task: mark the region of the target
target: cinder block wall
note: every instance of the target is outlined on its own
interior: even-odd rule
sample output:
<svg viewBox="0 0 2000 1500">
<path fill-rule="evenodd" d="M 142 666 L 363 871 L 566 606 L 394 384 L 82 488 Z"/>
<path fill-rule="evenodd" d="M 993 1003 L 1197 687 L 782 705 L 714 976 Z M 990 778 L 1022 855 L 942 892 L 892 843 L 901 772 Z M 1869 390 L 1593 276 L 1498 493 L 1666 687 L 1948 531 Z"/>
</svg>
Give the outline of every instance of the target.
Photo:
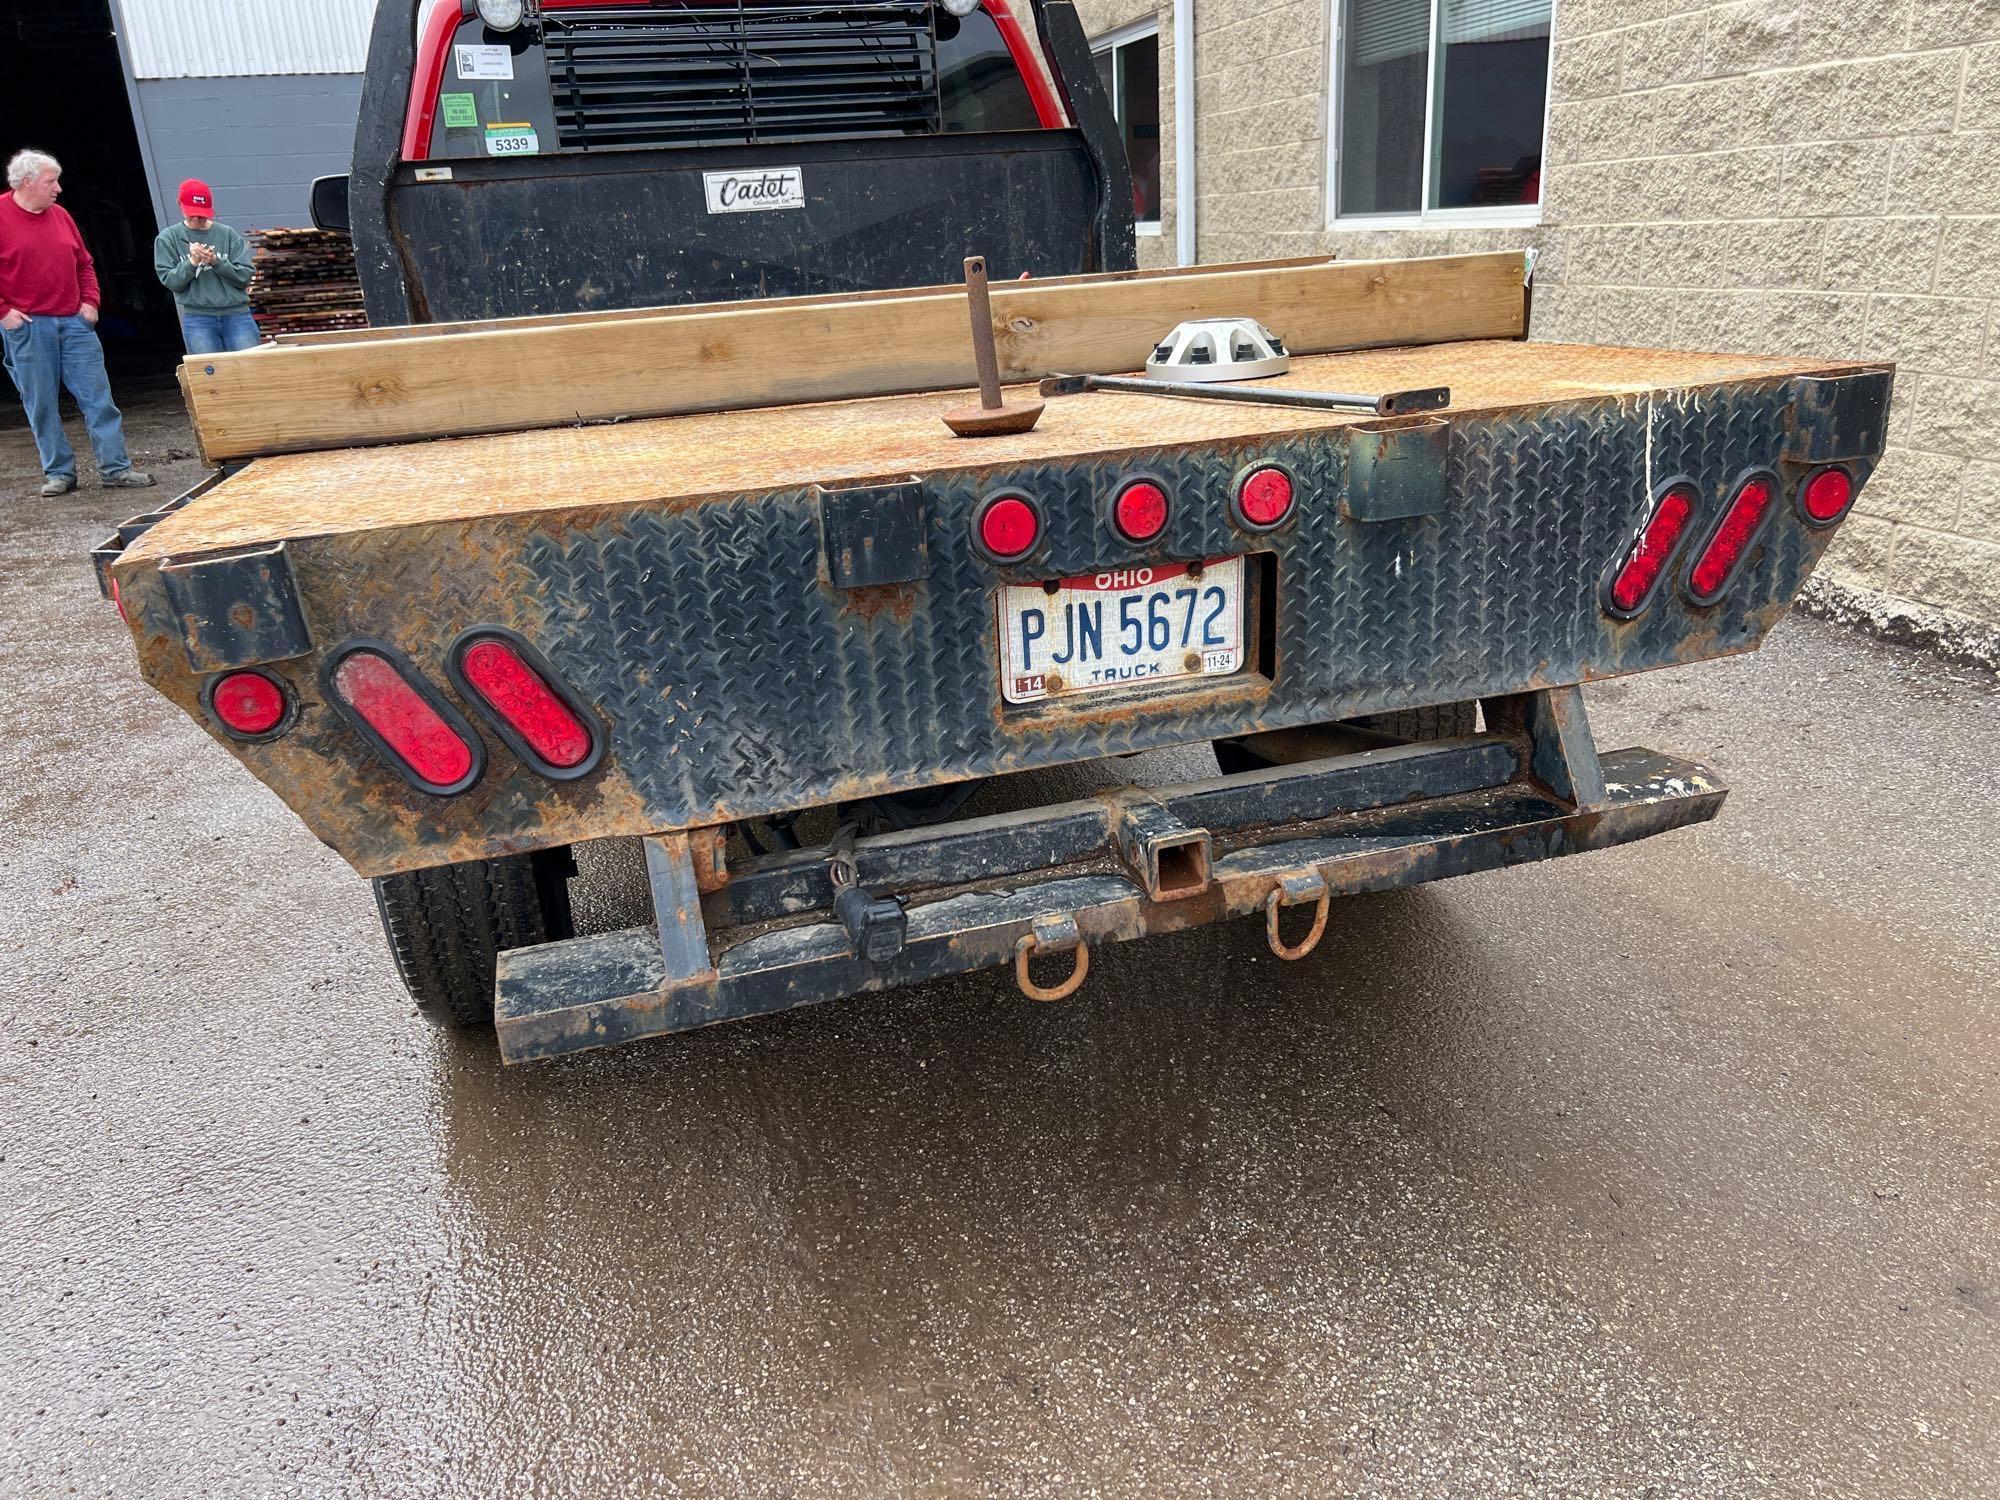
<svg viewBox="0 0 2000 1500">
<path fill-rule="evenodd" d="M 1555 0 L 1555 76 L 1541 227 L 1501 231 L 1373 232 L 1326 228 L 1327 0 L 1196 0 L 1198 258 L 1213 261 L 1323 253 L 1353 258 L 1530 245 L 1540 252 L 1533 333 L 1536 338 L 1896 359 L 1899 370 L 1890 452 L 1837 541 L 1827 575 L 1879 602 L 1907 601 L 2000 627 L 2000 0 Z M 1080 0 L 1085 25 L 1094 36 L 1144 11 L 1129 0 Z M 1163 88 L 1171 94 L 1172 6 L 1160 4 Z M 1171 232 L 1144 258 L 1171 261 Z M 1163 134 L 1171 135 L 1171 97 L 1163 101 Z"/>
</svg>

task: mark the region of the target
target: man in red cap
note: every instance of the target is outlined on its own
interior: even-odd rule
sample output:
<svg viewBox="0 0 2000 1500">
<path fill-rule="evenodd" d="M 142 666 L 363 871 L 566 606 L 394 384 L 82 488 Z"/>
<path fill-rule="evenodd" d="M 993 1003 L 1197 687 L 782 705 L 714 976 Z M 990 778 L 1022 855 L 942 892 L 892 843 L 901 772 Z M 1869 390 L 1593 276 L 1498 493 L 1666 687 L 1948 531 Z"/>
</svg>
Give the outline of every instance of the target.
<svg viewBox="0 0 2000 1500">
<path fill-rule="evenodd" d="M 55 497 L 76 488 L 76 456 L 64 433 L 58 409 L 60 390 L 67 388 L 83 413 L 103 486 L 144 488 L 154 483 L 150 475 L 133 468 L 123 437 L 121 416 L 113 401 L 96 330 L 100 293 L 93 262 L 71 217 L 59 206 L 61 165 L 45 153 L 24 149 L 7 160 L 7 193 L 0 197 L 0 351 L 26 410 L 45 477 L 41 494 Z"/>
<path fill-rule="evenodd" d="M 174 296 L 181 313 L 185 347 L 192 355 L 254 348 L 261 340 L 246 294 L 252 277 L 251 255 L 242 234 L 215 219 L 213 194 L 208 184 L 192 178 L 181 184 L 178 197 L 184 220 L 161 231 L 155 242 L 155 269 L 160 280 Z"/>
</svg>

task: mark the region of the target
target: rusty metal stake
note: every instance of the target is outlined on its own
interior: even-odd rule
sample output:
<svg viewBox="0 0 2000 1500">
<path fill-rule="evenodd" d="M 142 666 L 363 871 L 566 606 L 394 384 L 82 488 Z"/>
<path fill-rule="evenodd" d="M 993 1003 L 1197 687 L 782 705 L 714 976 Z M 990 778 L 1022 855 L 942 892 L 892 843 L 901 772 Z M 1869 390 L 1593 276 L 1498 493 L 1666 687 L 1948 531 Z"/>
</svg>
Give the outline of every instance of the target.
<svg viewBox="0 0 2000 1500">
<path fill-rule="evenodd" d="M 980 437 L 1025 433 L 1034 427 L 1045 406 L 1041 400 L 1007 403 L 1002 396 L 989 300 L 986 265 L 982 256 L 967 257 L 964 264 L 973 346 L 981 399 L 978 407 L 958 407 L 942 415 L 947 426 L 959 437 Z"/>
</svg>

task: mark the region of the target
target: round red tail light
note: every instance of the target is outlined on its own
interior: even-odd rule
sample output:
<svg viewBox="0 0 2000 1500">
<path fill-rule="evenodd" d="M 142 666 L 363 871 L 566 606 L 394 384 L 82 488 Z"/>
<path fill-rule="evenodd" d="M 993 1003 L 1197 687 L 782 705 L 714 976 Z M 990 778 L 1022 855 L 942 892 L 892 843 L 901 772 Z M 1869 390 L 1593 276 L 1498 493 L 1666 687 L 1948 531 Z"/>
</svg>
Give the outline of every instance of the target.
<svg viewBox="0 0 2000 1500">
<path fill-rule="evenodd" d="M 976 534 L 984 550 L 997 561 L 1009 561 L 1025 556 L 1034 546 L 1039 537 L 1040 517 L 1032 503 L 1019 495 L 1003 494 L 987 501 L 977 513 Z"/>
<path fill-rule="evenodd" d="M 1802 488 L 1800 498 L 1801 508 L 1808 521 L 1816 525 L 1828 525 L 1840 519 L 1851 504 L 1854 494 L 1852 479 L 1846 470 L 1836 467 L 1822 469 L 1809 476 Z"/>
<path fill-rule="evenodd" d="M 1168 501 L 1164 490 L 1158 484 L 1142 480 L 1129 484 L 1117 495 L 1113 505 L 1113 521 L 1118 532 L 1128 540 L 1138 542 L 1150 541 L 1164 530 L 1168 513 Z"/>
<path fill-rule="evenodd" d="M 1720 523 L 1690 573 L 1689 588 L 1698 603 L 1712 603 L 1726 587 L 1755 538 L 1775 496 L 1777 482 L 1767 474 L 1755 474 L 1741 481 Z"/>
<path fill-rule="evenodd" d="M 216 679 L 209 687 L 209 704 L 217 719 L 233 734 L 240 737 L 261 737 L 277 729 L 287 716 L 288 700 L 283 687 L 274 679 L 260 672 L 247 670 L 228 673 Z"/>
<path fill-rule="evenodd" d="M 1276 467 L 1267 466 L 1254 469 L 1244 478 L 1238 490 L 1237 505 L 1240 520 L 1250 529 L 1265 530 L 1273 528 L 1285 519 L 1292 505 L 1294 494 L 1293 482 L 1289 474 Z"/>
</svg>

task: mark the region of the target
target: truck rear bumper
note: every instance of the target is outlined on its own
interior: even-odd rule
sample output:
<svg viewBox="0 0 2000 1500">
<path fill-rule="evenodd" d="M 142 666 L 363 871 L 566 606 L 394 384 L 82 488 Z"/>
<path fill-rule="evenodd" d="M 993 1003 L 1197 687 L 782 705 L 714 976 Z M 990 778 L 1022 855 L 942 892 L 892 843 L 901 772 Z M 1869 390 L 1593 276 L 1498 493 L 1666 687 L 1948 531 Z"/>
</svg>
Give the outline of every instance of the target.
<svg viewBox="0 0 2000 1500">
<path fill-rule="evenodd" d="M 1301 958 L 1324 930 L 1330 899 L 1613 846 L 1714 817 L 1726 791 L 1705 767 L 1637 748 L 1596 758 L 1573 690 L 1530 695 L 1515 731 L 1354 754 L 863 840 L 853 850 L 858 883 L 879 901 L 897 896 L 907 923 L 893 955 L 870 961 L 831 910 L 834 889 L 823 850 L 757 860 L 704 899 L 697 898 L 684 837 L 657 839 L 649 850 L 660 926 L 594 935 L 502 954 L 497 978 L 496 1029 L 506 1062 L 535 1060 L 1012 962 L 1031 997 L 1059 998 L 1087 973 L 1090 948 L 1263 911 L 1280 956 Z"/>
</svg>

